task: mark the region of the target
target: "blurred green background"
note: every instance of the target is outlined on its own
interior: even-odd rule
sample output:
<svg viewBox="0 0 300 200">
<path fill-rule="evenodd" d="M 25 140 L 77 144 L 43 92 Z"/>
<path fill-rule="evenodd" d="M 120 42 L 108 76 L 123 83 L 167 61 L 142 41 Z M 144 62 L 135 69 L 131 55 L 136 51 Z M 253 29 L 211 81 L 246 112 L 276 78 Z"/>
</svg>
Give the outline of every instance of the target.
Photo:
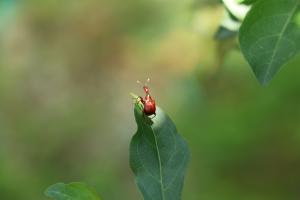
<svg viewBox="0 0 300 200">
<path fill-rule="evenodd" d="M 250 68 L 239 51 L 235 39 L 220 43 L 214 40 L 213 36 L 221 20 L 224 10 L 217 0 L 177 0 L 126 0 L 88 0 L 82 1 L 32 0 L 24 1 L 0 0 L 0 200 L 46 200 L 43 193 L 48 186 L 57 182 L 83 181 L 94 187 L 105 200 L 137 200 L 142 198 L 135 186 L 133 174 L 129 168 L 128 157 L 129 142 L 136 129 L 133 113 L 133 106 L 129 91 L 143 95 L 142 89 L 136 82 L 137 78 L 142 81 L 151 78 L 151 91 L 159 106 L 163 108 L 175 122 L 179 131 L 187 140 L 192 154 L 182 200 L 295 200 L 300 198 L 300 57 L 295 58 L 281 70 L 269 86 L 261 87 L 256 80 Z"/>
</svg>

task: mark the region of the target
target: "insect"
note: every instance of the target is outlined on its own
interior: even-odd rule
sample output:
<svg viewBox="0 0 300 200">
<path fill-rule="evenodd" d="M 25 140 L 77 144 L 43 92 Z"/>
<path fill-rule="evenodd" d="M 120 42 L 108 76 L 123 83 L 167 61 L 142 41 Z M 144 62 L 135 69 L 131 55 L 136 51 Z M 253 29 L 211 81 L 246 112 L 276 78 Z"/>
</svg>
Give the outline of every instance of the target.
<svg viewBox="0 0 300 200">
<path fill-rule="evenodd" d="M 146 84 L 142 85 L 140 81 L 137 81 L 137 83 L 141 84 L 145 93 L 145 98 L 141 97 L 139 97 L 139 99 L 143 105 L 144 106 L 143 110 L 143 114 L 147 116 L 155 115 L 153 117 L 157 116 L 156 115 L 156 107 L 155 100 L 151 97 L 149 88 Z M 147 80 L 148 84 L 150 81 L 149 77 Z"/>
</svg>

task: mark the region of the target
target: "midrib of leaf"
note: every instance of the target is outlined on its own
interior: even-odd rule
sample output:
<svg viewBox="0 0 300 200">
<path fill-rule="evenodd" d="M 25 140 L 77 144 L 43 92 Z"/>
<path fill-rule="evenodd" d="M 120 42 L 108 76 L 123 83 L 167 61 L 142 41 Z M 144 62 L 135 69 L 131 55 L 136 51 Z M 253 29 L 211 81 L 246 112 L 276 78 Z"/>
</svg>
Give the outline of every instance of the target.
<svg viewBox="0 0 300 200">
<path fill-rule="evenodd" d="M 292 11 L 290 15 L 288 17 L 281 31 L 278 36 L 278 40 L 276 42 L 275 47 L 272 53 L 271 59 L 267 67 L 266 73 L 265 74 L 263 78 L 263 83 L 267 82 L 266 81 L 266 77 L 267 78 L 270 72 L 272 64 L 273 64 L 275 56 L 278 50 L 278 46 L 283 37 L 284 34 L 287 29 L 288 25 L 291 20 L 292 16 L 294 15 L 297 10 L 298 5 L 300 2 L 300 0 L 298 0 L 295 5 L 295 7 Z"/>
<path fill-rule="evenodd" d="M 155 141 L 155 145 L 157 153 L 159 165 L 160 176 L 161 190 L 162 200 L 165 200 L 164 189 L 163 182 L 162 171 L 162 167 L 160 155 L 160 151 L 159 151 L 157 138 L 151 126 L 151 128 Z"/>
<path fill-rule="evenodd" d="M 160 155 L 160 151 L 159 151 L 157 138 L 154 131 L 152 127 L 150 126 L 152 134 L 153 134 L 155 142 L 155 147 L 157 154 L 159 164 L 159 168 L 160 180 L 159 179 L 160 184 L 162 200 L 165 200 L 164 187 L 163 183 L 162 168 L 161 160 Z M 145 124 L 141 123 L 141 127 L 144 133 L 144 125 Z M 149 171 L 148 173 L 153 177 Z"/>
</svg>

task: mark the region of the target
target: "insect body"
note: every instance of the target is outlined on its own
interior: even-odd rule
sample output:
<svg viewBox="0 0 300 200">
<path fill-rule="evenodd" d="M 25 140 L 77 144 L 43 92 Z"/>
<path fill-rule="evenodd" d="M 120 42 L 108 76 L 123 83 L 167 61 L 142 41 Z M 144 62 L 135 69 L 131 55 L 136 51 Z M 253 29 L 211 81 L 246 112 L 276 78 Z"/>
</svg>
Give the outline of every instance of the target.
<svg viewBox="0 0 300 200">
<path fill-rule="evenodd" d="M 156 113 L 156 107 L 155 100 L 151 97 L 149 89 L 149 87 L 145 85 L 144 84 L 143 89 L 145 93 L 145 98 L 139 97 L 140 100 L 144 107 L 143 109 L 143 113 L 148 116 L 154 115 L 155 117 Z M 148 79 L 147 81 L 148 83 L 150 79 Z M 140 83 L 139 80 L 138 83 Z"/>
</svg>

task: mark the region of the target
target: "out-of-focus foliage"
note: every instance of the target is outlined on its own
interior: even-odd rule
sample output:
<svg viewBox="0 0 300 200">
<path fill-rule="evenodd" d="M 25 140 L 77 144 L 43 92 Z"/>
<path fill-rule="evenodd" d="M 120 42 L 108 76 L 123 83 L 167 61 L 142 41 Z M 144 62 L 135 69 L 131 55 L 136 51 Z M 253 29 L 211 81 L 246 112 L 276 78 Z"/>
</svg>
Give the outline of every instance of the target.
<svg viewBox="0 0 300 200">
<path fill-rule="evenodd" d="M 262 88 L 256 83 L 250 69 L 238 50 L 225 51 L 213 38 L 224 11 L 223 7 L 210 1 L 147 1 L 141 0 L 119 1 L 88 0 L 80 1 L 27 0 L 19 1 L 7 10 L 8 14 L 0 30 L 0 199 L 11 200 L 44 200 L 43 190 L 55 182 L 83 181 L 94 186 L 103 199 L 140 199 L 128 161 L 128 148 L 131 137 L 136 128 L 132 114 L 132 101 L 128 93 L 135 92 L 142 95 L 142 89 L 136 84 L 136 80 L 152 79 L 151 90 L 156 102 L 169 114 L 176 124 L 179 132 L 186 138 L 191 150 L 191 160 L 183 193 L 183 200 L 216 199 L 290 200 L 299 198 L 300 138 L 300 103 L 299 57 L 295 58 L 276 77 L 270 86 Z M 227 45 L 236 46 L 235 40 Z"/>
<path fill-rule="evenodd" d="M 51 186 L 47 189 L 45 193 L 48 197 L 53 199 L 54 200 L 100 200 L 100 199 L 97 193 L 91 188 L 85 184 L 79 182 L 75 182 L 73 183 L 66 184 L 62 183 L 58 183 Z"/>
</svg>

